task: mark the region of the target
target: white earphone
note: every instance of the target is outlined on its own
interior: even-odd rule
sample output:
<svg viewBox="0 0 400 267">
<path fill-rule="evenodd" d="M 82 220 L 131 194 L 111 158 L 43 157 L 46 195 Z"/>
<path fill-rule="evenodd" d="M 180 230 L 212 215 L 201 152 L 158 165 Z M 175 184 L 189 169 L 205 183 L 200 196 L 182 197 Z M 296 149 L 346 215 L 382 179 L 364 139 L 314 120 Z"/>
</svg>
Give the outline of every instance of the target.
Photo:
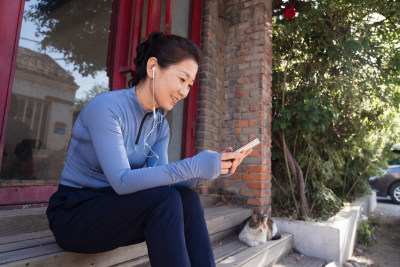
<svg viewBox="0 0 400 267">
<path fill-rule="evenodd" d="M 157 123 L 156 120 L 157 118 L 155 108 L 154 96 L 155 80 L 155 74 L 156 66 L 152 67 L 153 87 L 153 112 L 154 122 L 153 127 L 149 133 L 145 136 L 144 141 L 143 153 L 147 158 L 156 157 L 157 159 L 153 167 L 158 165 L 157 164 L 159 159 L 159 157 L 156 152 L 154 152 L 147 142 L 148 137 L 149 137 L 156 128 L 158 124 L 162 122 L 162 117 L 166 117 L 165 116 L 167 112 L 166 110 L 164 114 L 161 114 L 161 117 L 159 121 Z M 145 152 L 145 148 L 148 147 L 150 153 L 151 152 L 153 154 L 149 156 L 148 153 Z"/>
<path fill-rule="evenodd" d="M 154 66 L 152 67 L 153 85 L 153 116 L 155 120 L 156 118 L 156 114 L 154 102 L 154 96 L 155 80 L 155 71 L 156 67 Z"/>
</svg>

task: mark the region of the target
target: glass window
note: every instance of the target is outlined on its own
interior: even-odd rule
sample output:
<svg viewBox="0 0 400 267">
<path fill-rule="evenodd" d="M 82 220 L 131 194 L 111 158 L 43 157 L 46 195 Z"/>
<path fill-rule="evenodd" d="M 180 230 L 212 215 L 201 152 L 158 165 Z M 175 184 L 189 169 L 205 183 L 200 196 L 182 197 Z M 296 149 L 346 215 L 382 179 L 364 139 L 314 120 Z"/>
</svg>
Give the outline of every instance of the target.
<svg viewBox="0 0 400 267">
<path fill-rule="evenodd" d="M 182 134 L 184 115 L 184 101 L 179 101 L 171 111 L 167 113 L 166 117 L 168 121 L 170 126 L 171 136 L 169 146 L 168 154 L 170 162 L 174 162 L 181 159 L 182 139 Z M 190 1 L 186 0 L 174 0 L 172 10 L 172 22 L 171 33 L 185 37 L 188 37 Z"/>
<path fill-rule="evenodd" d="M 3 153 L 3 160 L 0 176 L 1 180 L 59 180 L 63 166 L 74 120 L 85 103 L 98 93 L 108 90 L 108 78 L 106 74 L 106 63 L 112 5 L 112 0 L 94 0 L 88 1 L 76 0 L 64 1 L 42 0 L 26 0 L 24 16 L 21 32 L 14 80 Z"/>
</svg>

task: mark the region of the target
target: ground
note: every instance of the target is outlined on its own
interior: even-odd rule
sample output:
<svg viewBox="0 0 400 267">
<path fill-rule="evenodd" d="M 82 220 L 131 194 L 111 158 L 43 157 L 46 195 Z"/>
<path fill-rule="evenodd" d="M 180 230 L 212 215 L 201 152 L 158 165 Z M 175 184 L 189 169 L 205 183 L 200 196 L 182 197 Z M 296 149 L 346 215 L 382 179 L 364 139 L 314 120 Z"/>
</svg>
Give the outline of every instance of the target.
<svg viewBox="0 0 400 267">
<path fill-rule="evenodd" d="M 350 259 L 344 266 L 345 267 L 371 266 L 376 267 L 400 267 L 400 205 L 397 205 L 385 200 L 386 201 L 379 201 L 376 209 L 372 214 L 377 217 L 380 228 L 376 233 L 377 242 L 367 247 L 357 245 L 353 255 Z"/>
</svg>

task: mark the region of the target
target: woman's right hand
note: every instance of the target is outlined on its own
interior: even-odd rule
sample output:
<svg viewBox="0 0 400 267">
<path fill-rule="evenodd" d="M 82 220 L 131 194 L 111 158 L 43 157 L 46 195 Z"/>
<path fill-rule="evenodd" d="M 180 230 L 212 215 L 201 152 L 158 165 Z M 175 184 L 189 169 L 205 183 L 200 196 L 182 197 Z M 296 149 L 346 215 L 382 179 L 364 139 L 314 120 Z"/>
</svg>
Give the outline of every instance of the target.
<svg viewBox="0 0 400 267">
<path fill-rule="evenodd" d="M 236 152 L 222 152 L 221 155 L 221 174 L 226 174 L 230 173 L 232 167 L 235 160 L 239 160 L 243 157 L 242 153 Z"/>
<path fill-rule="evenodd" d="M 227 174 L 230 172 L 231 168 L 233 165 L 234 160 L 238 160 L 243 156 L 242 153 L 236 152 L 232 152 L 228 150 L 224 150 L 226 151 L 221 152 L 221 175 L 223 174 Z M 217 153 L 219 153 L 211 150 L 207 150 L 208 152 Z"/>
<path fill-rule="evenodd" d="M 200 164 L 196 164 L 197 168 L 201 168 L 196 170 L 195 169 L 195 173 L 199 173 L 201 178 L 209 179 L 213 179 L 218 177 L 222 174 L 228 174 L 233 163 L 234 159 L 240 159 L 243 155 L 237 152 L 229 152 L 223 151 L 225 152 L 220 153 L 211 150 L 207 150 L 197 154 L 194 158 Z M 218 154 L 218 159 L 220 160 L 220 170 L 216 169 L 217 166 L 215 160 L 218 153 L 220 156 Z"/>
</svg>

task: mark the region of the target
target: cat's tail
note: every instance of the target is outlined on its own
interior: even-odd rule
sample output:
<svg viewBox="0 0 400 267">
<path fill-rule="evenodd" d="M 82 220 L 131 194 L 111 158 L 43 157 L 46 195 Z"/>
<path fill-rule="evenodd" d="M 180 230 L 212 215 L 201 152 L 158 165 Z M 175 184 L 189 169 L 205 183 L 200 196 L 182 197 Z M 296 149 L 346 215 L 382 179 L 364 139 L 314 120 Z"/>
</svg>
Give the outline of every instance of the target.
<svg viewBox="0 0 400 267">
<path fill-rule="evenodd" d="M 279 232 L 277 232 L 272 238 L 271 240 L 277 240 L 281 238 L 281 233 Z"/>
</svg>

